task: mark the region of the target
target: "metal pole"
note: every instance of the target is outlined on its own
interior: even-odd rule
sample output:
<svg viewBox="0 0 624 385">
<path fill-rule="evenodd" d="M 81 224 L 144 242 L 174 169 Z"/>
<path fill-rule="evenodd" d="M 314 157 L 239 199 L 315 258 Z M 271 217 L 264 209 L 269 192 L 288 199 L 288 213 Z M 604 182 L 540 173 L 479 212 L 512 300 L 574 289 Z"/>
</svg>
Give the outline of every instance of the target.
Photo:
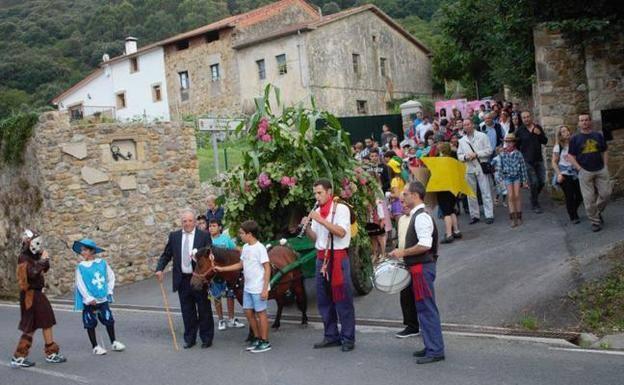
<svg viewBox="0 0 624 385">
<path fill-rule="evenodd" d="M 218 146 L 217 137 L 215 133 L 211 133 L 213 149 L 214 159 L 214 163 L 216 174 L 220 173 L 219 172 L 219 161 Z"/>
<path fill-rule="evenodd" d="M 227 151 L 227 147 L 224 141 L 224 170 L 228 170 L 228 162 Z"/>
</svg>

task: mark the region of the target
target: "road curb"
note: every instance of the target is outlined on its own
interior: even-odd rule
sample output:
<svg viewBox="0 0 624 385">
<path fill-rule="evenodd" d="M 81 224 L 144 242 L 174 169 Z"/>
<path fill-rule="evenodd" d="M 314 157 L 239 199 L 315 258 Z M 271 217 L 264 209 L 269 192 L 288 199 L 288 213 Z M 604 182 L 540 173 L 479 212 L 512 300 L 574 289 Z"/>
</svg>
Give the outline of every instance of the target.
<svg viewBox="0 0 624 385">
<path fill-rule="evenodd" d="M 442 328 L 444 332 L 451 332 L 459 335 L 474 336 L 497 336 L 522 337 L 527 340 L 542 341 L 547 339 L 556 340 L 563 340 L 575 346 L 580 334 L 576 332 L 541 330 L 530 330 L 490 326 L 450 323 L 442 323 Z M 379 319 L 371 318 L 356 318 L 357 325 L 364 326 L 395 328 L 400 329 L 404 328 L 402 321 L 398 320 Z M 165 312 L 164 307 L 126 304 L 111 304 L 112 309 L 140 310 L 144 311 Z M 301 319 L 299 315 L 282 314 L 282 321 L 290 323 L 298 323 Z M 71 300 L 57 299 L 51 299 L 50 303 L 60 305 L 72 305 L 75 303 Z M 322 323 L 322 319 L 317 315 L 308 315 L 309 322 Z M 171 312 L 175 314 L 181 314 L 179 307 L 171 307 Z M 238 314 L 239 317 L 244 317 L 244 314 Z"/>
</svg>

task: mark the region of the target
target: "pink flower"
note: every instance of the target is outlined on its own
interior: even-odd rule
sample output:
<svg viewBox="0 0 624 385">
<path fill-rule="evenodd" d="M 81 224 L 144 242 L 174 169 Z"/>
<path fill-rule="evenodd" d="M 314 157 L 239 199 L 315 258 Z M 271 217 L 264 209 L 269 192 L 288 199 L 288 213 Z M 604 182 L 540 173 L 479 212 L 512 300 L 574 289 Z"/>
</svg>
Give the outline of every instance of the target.
<svg viewBox="0 0 624 385">
<path fill-rule="evenodd" d="M 264 134 L 259 137 L 260 140 L 264 142 L 270 142 L 272 139 L 271 135 L 267 134 Z"/>
<path fill-rule="evenodd" d="M 267 135 L 269 124 L 267 119 L 263 117 L 260 121 L 258 125 L 257 136 L 257 138 L 266 142 L 269 140 L 264 140 L 265 135 Z"/>
<path fill-rule="evenodd" d="M 281 185 L 287 187 L 293 187 L 296 183 L 296 178 L 294 177 L 283 176 L 280 181 Z"/>
<path fill-rule="evenodd" d="M 265 189 L 271 186 L 272 183 L 270 178 L 268 174 L 266 172 L 262 172 L 258 177 L 258 184 L 260 188 Z"/>
<path fill-rule="evenodd" d="M 348 189 L 343 189 L 340 195 L 343 199 L 349 199 L 352 195 L 353 194 L 351 190 L 347 188 Z"/>
<path fill-rule="evenodd" d="M 361 185 L 366 185 L 367 181 L 367 179 L 363 177 L 361 177 L 360 176 L 359 181 Z"/>
<path fill-rule="evenodd" d="M 343 188 L 348 188 L 348 187 L 350 183 L 349 179 L 348 178 L 344 178 L 341 182 Z"/>
</svg>

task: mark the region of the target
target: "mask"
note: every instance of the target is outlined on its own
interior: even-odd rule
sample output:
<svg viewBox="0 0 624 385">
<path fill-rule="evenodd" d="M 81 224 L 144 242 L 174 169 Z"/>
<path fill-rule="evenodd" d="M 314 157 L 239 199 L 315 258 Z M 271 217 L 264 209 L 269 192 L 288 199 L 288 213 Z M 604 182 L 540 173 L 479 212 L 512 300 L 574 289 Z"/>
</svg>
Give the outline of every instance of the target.
<svg viewBox="0 0 624 385">
<path fill-rule="evenodd" d="M 30 251 L 34 254 L 38 254 L 41 252 L 43 244 L 43 240 L 42 240 L 41 236 L 37 236 L 31 240 L 29 246 Z"/>
</svg>

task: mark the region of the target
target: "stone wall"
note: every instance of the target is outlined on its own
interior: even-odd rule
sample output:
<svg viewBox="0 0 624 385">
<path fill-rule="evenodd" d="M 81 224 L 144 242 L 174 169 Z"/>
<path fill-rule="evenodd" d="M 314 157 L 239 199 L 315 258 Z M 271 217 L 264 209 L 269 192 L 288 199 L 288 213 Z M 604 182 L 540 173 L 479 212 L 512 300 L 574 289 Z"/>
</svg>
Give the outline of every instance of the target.
<svg viewBox="0 0 624 385">
<path fill-rule="evenodd" d="M 624 36 L 601 45 L 580 44 L 569 41 L 558 31 L 550 31 L 539 25 L 534 31 L 535 55 L 537 79 L 534 94 L 536 108 L 539 113 L 538 120 L 544 127 L 549 138 L 549 145 L 545 150 L 549 160 L 556 130 L 559 125 L 567 125 L 572 131 L 576 130 L 579 113 L 591 113 L 594 130 L 602 130 L 601 111 L 608 109 L 624 108 Z M 613 132 L 613 140 L 609 141 L 609 170 L 614 183 L 614 193 L 619 194 L 624 193 L 624 127 Z"/>
<path fill-rule="evenodd" d="M 70 125 L 66 116 L 55 113 L 47 113 L 42 116 L 29 146 L 34 158 L 25 166 L 29 171 L 20 173 L 27 176 L 29 186 L 37 186 L 41 200 L 33 187 L 11 185 L 20 176 L 2 179 L 2 197 L 7 186 L 14 189 L 10 199 L 16 200 L 22 188 L 33 196 L 25 201 L 40 202 L 41 209 L 36 213 L 26 207 L 20 211 L 25 218 L 19 226 L 32 226 L 42 232 L 51 255 L 52 267 L 48 275 L 49 292 L 55 294 L 67 291 L 73 286 L 74 268 L 79 259 L 70 249 L 72 242 L 85 236 L 91 238 L 106 250 L 105 256 L 117 274 L 118 283 L 123 284 L 150 276 L 165 245 L 168 232 L 179 227 L 177 213 L 183 207 L 198 207 L 202 204 L 194 128 L 177 123 L 129 124 L 100 124 L 85 122 L 80 125 Z M 16 244 L 15 236 L 23 231 L 9 218 L 10 245 Z M 119 148 L 124 157 L 130 152 L 132 156 L 115 160 L 111 151 L 111 144 Z M 7 265 L 7 259 L 16 258 L 13 253 L 0 254 L 0 264 Z"/>
<path fill-rule="evenodd" d="M 29 146 L 26 150 L 23 164 L 17 167 L 4 164 L 0 161 L 0 296 L 8 296 L 13 297 L 17 295 L 16 267 L 17 258 L 20 250 L 21 235 L 24 229 L 36 223 L 41 216 L 42 197 L 36 168 L 33 147 Z"/>
</svg>

